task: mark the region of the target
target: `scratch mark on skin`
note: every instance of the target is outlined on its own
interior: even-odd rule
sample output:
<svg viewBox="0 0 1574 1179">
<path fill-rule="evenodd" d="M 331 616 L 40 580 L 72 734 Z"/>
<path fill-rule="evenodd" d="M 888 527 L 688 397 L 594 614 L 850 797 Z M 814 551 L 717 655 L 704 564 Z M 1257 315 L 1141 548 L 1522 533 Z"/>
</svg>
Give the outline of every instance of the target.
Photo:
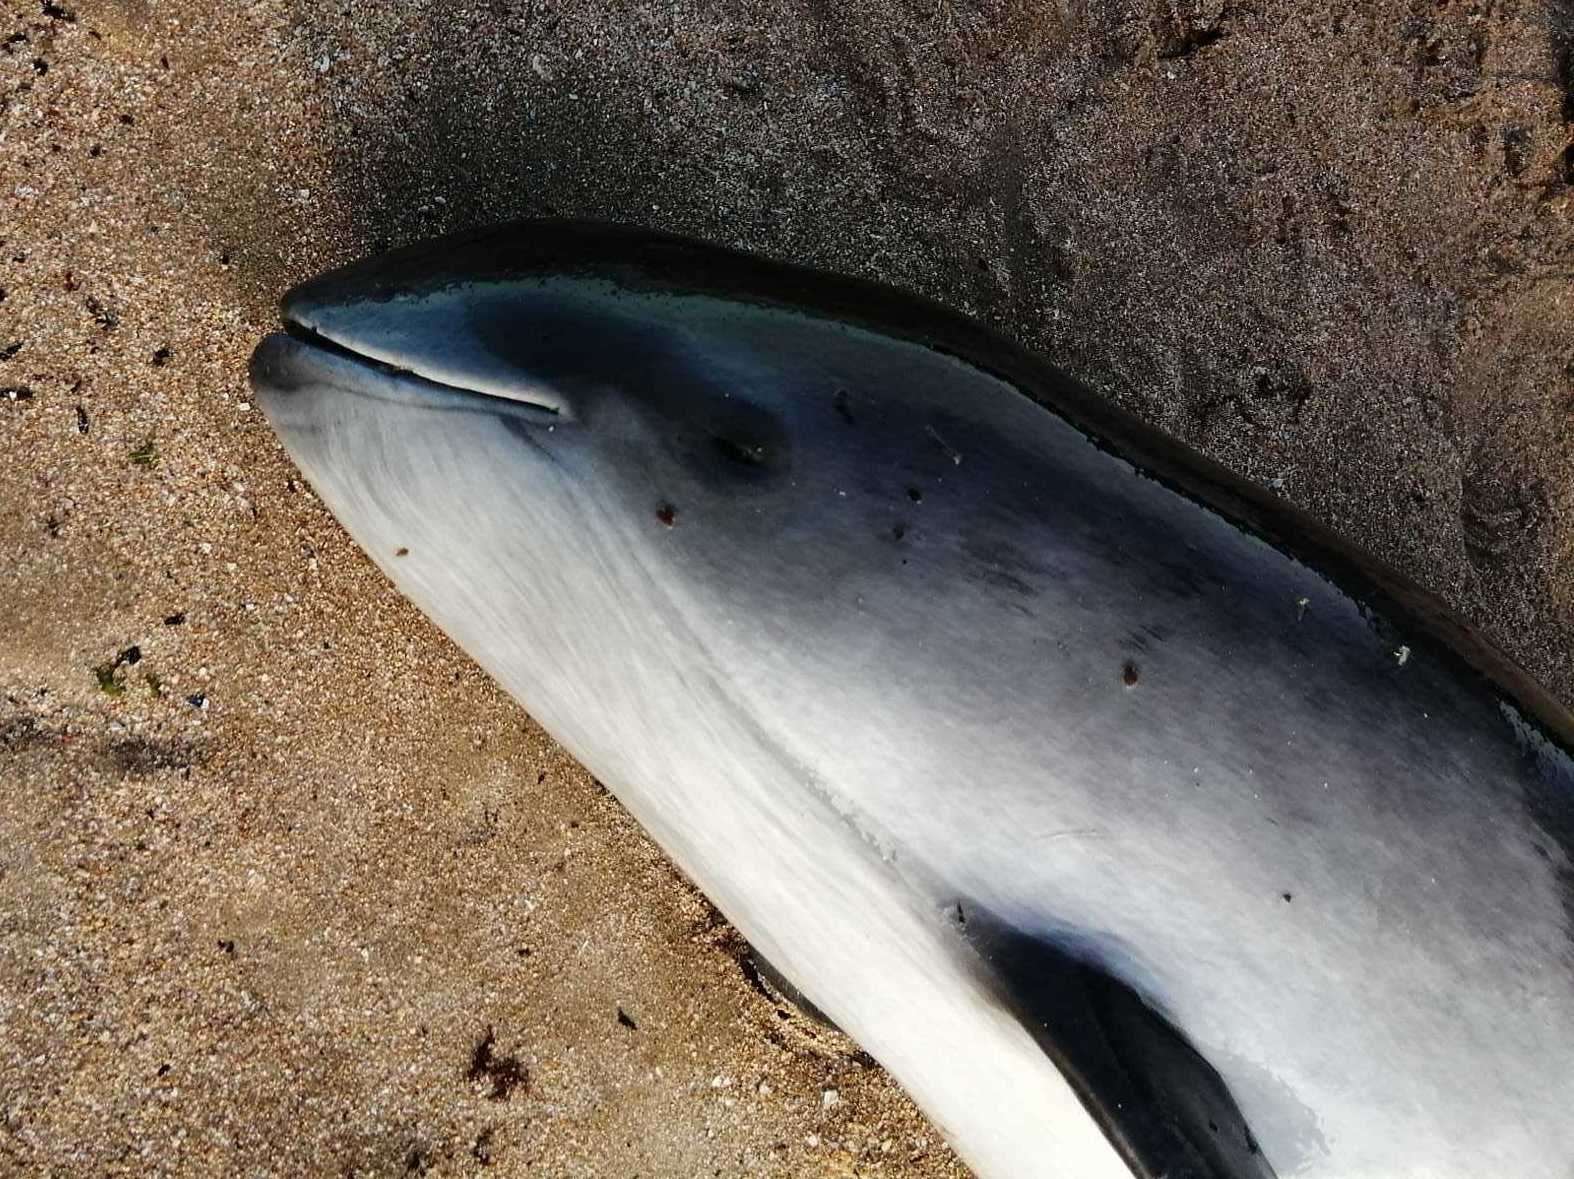
<svg viewBox="0 0 1574 1179">
<path fill-rule="evenodd" d="M 929 437 L 935 442 L 954 465 L 960 465 L 963 460 L 963 456 L 949 444 L 932 425 L 926 425 L 925 430 Z"/>
</svg>

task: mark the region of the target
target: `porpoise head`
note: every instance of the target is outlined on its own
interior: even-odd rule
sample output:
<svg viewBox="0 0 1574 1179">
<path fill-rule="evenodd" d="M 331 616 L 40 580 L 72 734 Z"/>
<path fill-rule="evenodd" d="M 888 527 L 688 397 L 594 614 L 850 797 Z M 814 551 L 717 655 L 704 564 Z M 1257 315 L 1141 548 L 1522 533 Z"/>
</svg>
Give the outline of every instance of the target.
<svg viewBox="0 0 1574 1179">
<path fill-rule="evenodd" d="M 999 577 L 962 576 L 956 592 L 1022 597 L 1036 571 L 990 538 L 994 524 L 1055 487 L 1008 477 L 1013 435 L 1065 428 L 1000 381 L 953 355 L 955 319 L 891 292 L 648 232 L 557 223 L 518 225 L 414 247 L 326 274 L 291 291 L 282 303 L 286 331 L 266 338 L 251 361 L 256 399 L 291 456 L 339 521 L 398 586 L 610 789 L 764 956 L 935 1109 L 942 1093 L 1007 1083 L 1040 1099 L 951 1134 L 986 1159 L 1013 1136 L 1038 1141 L 1045 1110 L 1065 1109 L 1058 1133 L 1109 1149 L 1012 1014 L 957 1001 L 976 986 L 935 893 L 894 886 L 884 838 L 824 784 L 768 695 L 783 690 L 817 708 L 843 708 L 838 691 L 925 692 L 923 683 L 889 683 L 874 660 L 951 624 L 948 611 L 914 610 L 916 584 L 980 567 L 974 548 Z M 811 721 L 814 743 L 844 740 L 839 726 Z M 959 714 L 991 706 L 984 697 L 955 701 Z M 837 675 L 849 660 L 875 668 L 872 675 Z M 927 1028 L 922 1046 L 903 1031 L 915 1022 Z"/>
<path fill-rule="evenodd" d="M 592 683 L 635 674 L 640 651 L 657 660 L 662 639 L 685 645 L 690 661 L 717 627 L 757 637 L 762 675 L 782 648 L 857 640 L 849 604 L 903 611 L 902 597 L 877 590 L 956 574 L 950 556 L 966 546 L 987 574 L 961 590 L 1029 597 L 1034 570 L 992 539 L 996 525 L 1057 489 L 1010 478 L 1013 432 L 1041 433 L 1060 422 L 925 335 L 926 303 L 892 301 L 892 292 L 838 280 L 825 296 L 815 274 L 641 231 L 529 223 L 408 249 L 329 273 L 290 291 L 282 307 L 287 332 L 267 338 L 251 364 L 258 401 L 296 463 L 363 547 L 426 612 L 470 650 L 556 732 L 574 733 Z M 489 616 L 503 584 L 536 623 L 525 632 Z M 877 302 L 884 311 L 877 331 L 859 323 Z M 506 672 L 498 645 L 523 644 Z"/>
</svg>

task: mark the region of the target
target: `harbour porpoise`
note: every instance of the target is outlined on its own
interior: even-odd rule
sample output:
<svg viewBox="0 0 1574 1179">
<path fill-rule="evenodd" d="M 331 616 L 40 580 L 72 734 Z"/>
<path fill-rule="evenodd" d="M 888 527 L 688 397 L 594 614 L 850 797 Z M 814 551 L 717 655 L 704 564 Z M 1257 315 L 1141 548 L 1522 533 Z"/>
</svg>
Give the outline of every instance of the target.
<svg viewBox="0 0 1574 1179">
<path fill-rule="evenodd" d="M 781 976 L 888 1068 L 980 1177 L 1571 1179 L 1574 1163 L 1574 724 L 1565 708 L 1413 585 L 1270 496 L 1111 406 L 972 320 L 896 290 L 634 228 L 534 221 L 425 243 L 331 272 L 294 289 L 250 366 L 258 404 L 325 504 L 392 581 L 610 789 Z"/>
</svg>

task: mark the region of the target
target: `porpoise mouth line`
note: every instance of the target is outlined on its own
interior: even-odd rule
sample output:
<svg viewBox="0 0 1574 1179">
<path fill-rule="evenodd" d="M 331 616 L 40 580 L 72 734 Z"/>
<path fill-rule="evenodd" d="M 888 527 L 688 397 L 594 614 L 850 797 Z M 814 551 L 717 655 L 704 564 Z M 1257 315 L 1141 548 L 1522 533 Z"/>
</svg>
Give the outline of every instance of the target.
<svg viewBox="0 0 1574 1179">
<path fill-rule="evenodd" d="M 287 315 L 283 317 L 283 333 L 313 348 L 339 357 L 352 363 L 378 371 L 399 379 L 416 381 L 434 390 L 445 391 L 464 397 L 482 397 L 509 402 L 531 410 L 556 417 L 561 415 L 560 407 L 514 394 L 507 395 L 443 381 L 414 369 L 394 364 L 360 352 Z"/>
</svg>

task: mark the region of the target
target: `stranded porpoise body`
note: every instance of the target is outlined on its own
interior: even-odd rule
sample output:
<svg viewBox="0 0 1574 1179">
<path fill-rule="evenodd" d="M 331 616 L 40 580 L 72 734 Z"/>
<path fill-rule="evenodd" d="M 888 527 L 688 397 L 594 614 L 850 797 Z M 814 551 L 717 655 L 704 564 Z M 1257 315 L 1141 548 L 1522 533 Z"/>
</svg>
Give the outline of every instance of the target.
<svg viewBox="0 0 1574 1179">
<path fill-rule="evenodd" d="M 887 1067 L 981 1176 L 1569 1179 L 1574 1173 L 1574 780 L 1568 713 L 1425 595 L 1282 504 L 1125 415 L 973 322 L 900 292 L 635 229 L 539 221 L 428 243 L 335 271 L 295 289 L 251 365 L 257 399 L 289 453 L 345 528 L 400 588 L 610 789 L 776 970 Z"/>
</svg>

